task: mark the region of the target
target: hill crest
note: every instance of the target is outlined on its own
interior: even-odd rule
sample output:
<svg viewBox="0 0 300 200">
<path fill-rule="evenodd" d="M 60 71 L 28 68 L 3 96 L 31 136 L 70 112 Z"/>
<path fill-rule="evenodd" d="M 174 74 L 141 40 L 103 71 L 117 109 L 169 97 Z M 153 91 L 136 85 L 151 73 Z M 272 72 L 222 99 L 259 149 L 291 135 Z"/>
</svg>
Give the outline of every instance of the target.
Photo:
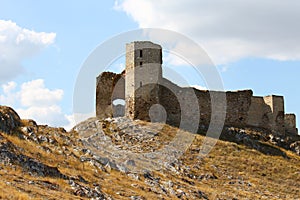
<svg viewBox="0 0 300 200">
<path fill-rule="evenodd" d="M 260 198 L 279 199 L 298 199 L 300 192 L 300 157 L 290 151 L 278 146 L 280 141 L 276 145 L 271 143 L 260 130 L 255 130 L 226 127 L 223 134 L 228 141 L 219 140 L 209 154 L 205 157 L 198 156 L 205 136 L 193 135 L 193 141 L 176 160 L 166 160 L 158 164 L 159 170 L 143 170 L 136 172 L 125 167 L 139 164 L 126 159 L 123 164 L 106 155 L 112 153 L 115 157 L 116 152 L 107 152 L 104 156 L 88 146 L 85 142 L 92 141 L 97 137 L 102 146 L 110 140 L 117 147 L 129 152 L 142 153 L 156 152 L 172 141 L 179 129 L 166 125 L 122 118 L 113 119 L 109 118 L 103 120 L 92 118 L 76 126 L 72 131 L 68 132 L 61 128 L 54 128 L 43 125 L 38 125 L 32 120 L 23 120 L 9 107 L 0 107 L 0 155 L 1 159 L 0 166 L 0 198 L 7 199 L 32 199 L 36 198 L 69 199 L 184 199 L 256 199 Z M 80 130 L 85 130 L 86 134 L 81 135 Z M 102 132 L 96 128 L 101 127 Z M 104 134 L 101 138 L 100 132 Z"/>
</svg>

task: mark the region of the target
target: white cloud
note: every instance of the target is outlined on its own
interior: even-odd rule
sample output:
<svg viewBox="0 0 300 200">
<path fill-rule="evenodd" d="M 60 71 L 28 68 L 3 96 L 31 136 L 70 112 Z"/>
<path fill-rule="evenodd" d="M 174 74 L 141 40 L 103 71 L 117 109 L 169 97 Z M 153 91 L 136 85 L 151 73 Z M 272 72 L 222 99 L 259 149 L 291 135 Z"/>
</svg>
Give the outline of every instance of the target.
<svg viewBox="0 0 300 200">
<path fill-rule="evenodd" d="M 62 99 L 63 95 L 63 91 L 59 89 L 49 90 L 45 85 L 43 79 L 38 79 L 23 83 L 17 91 L 17 84 L 14 82 L 10 82 L 1 86 L 3 93 L 0 97 L 0 104 L 10 106 L 14 108 L 22 119 L 31 119 L 35 120 L 39 124 L 46 124 L 52 126 L 58 126 L 69 127 L 73 124 L 69 117 L 63 113 L 59 104 Z"/>
<path fill-rule="evenodd" d="M 7 84 L 3 84 L 1 87 L 3 91 L 4 94 L 0 94 L 0 103 L 4 105 L 10 105 L 8 106 L 14 105 L 16 100 L 19 99 L 18 95 L 19 94 L 14 92 L 14 91 L 17 86 L 18 85 L 14 82 L 8 82 Z"/>
<path fill-rule="evenodd" d="M 23 60 L 32 56 L 40 52 L 41 50 L 54 42 L 56 35 L 57 34 L 53 33 L 37 32 L 20 27 L 15 23 L 11 21 L 0 20 L 0 72 L 0 83 L 2 83 L 12 79 L 24 71 L 24 69 L 21 64 Z"/>
<path fill-rule="evenodd" d="M 24 83 L 23 83 L 21 87 L 20 100 L 23 106 L 45 107 L 53 105 L 57 103 L 62 99 L 63 95 L 63 91 L 59 89 L 54 90 L 50 90 L 44 86 L 44 80 L 40 79 L 39 79 L 28 82 Z"/>
<path fill-rule="evenodd" d="M 66 115 L 62 113 L 61 108 L 57 105 L 53 105 L 51 106 L 43 107 L 39 107 L 31 106 L 27 108 L 21 109 L 23 108 L 17 109 L 16 108 L 16 112 L 20 115 L 21 118 L 26 119 L 33 119 L 39 124 L 46 124 L 52 126 L 68 126 L 70 122 L 69 121 Z"/>
<path fill-rule="evenodd" d="M 197 46 L 190 46 L 192 45 L 181 41 L 178 41 L 173 47 L 169 53 L 165 56 L 164 61 L 165 62 L 169 65 L 173 66 L 196 65 L 201 65 L 205 66 L 206 65 L 210 66 L 212 64 L 205 51 L 199 51 L 199 47 Z M 190 52 L 187 55 L 186 52 Z M 185 57 L 181 56 L 185 54 Z"/>
<path fill-rule="evenodd" d="M 3 88 L 3 92 L 6 94 L 8 94 L 16 88 L 17 84 L 15 82 L 11 81 L 12 82 L 8 82 L 8 83 L 3 85 L 2 88 Z"/>
<path fill-rule="evenodd" d="M 141 28 L 162 28 L 174 30 L 187 35 L 200 44 L 216 64 L 226 64 L 247 57 L 256 57 L 280 60 L 300 60 L 300 28 L 298 25 L 300 18 L 300 11 L 299 13 L 300 2 L 296 0 L 286 2 L 279 0 L 272 0 L 258 1 L 260 0 L 247 1 L 225 0 L 227 1 L 207 0 L 180 0 L 176 1 L 170 0 L 163 0 L 158 2 L 150 0 L 124 0 L 115 2 L 115 8 L 124 11 L 136 21 Z"/>
</svg>

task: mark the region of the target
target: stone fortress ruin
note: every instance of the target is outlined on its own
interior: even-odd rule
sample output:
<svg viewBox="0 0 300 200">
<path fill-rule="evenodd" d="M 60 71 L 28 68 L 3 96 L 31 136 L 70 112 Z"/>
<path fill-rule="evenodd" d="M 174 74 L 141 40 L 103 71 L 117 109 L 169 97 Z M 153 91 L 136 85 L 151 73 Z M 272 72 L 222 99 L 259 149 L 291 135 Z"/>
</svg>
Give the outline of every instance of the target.
<svg viewBox="0 0 300 200">
<path fill-rule="evenodd" d="M 117 74 L 110 72 L 103 72 L 97 77 L 96 96 L 96 116 L 102 118 L 124 116 L 134 119 L 163 122 L 178 127 L 183 119 L 189 119 L 193 122 L 193 117 L 198 117 L 199 127 L 207 127 L 211 121 L 212 115 L 212 109 L 211 92 L 225 94 L 226 100 L 226 109 L 225 126 L 244 127 L 252 127 L 264 129 L 280 135 L 291 134 L 297 134 L 296 122 L 296 118 L 295 114 L 286 114 L 284 107 L 284 100 L 283 96 L 271 95 L 263 97 L 253 96 L 252 90 L 222 92 L 202 90 L 198 90 L 194 88 L 187 88 L 178 86 L 162 76 L 162 47 L 149 41 L 135 41 L 126 45 L 126 65 L 125 69 L 121 74 Z M 114 105 L 113 102 L 117 99 L 123 99 L 126 105 Z M 192 91 L 196 99 L 197 106 L 195 106 L 195 102 L 190 99 Z M 198 115 L 190 114 L 196 111 Z M 198 106 L 198 109 L 193 108 Z"/>
</svg>

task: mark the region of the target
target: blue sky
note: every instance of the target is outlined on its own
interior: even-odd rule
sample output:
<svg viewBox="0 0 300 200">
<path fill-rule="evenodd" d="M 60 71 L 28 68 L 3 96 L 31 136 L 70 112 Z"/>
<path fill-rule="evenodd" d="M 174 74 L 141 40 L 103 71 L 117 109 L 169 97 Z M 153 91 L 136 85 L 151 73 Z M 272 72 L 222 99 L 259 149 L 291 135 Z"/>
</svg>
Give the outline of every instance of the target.
<svg viewBox="0 0 300 200">
<path fill-rule="evenodd" d="M 28 1 L 1 0 L 0 5 L 0 68 L 2 75 L 0 75 L 0 104 L 4 104 L 14 107 L 23 118 L 33 118 L 40 123 L 45 123 L 56 126 L 71 127 L 73 108 L 73 93 L 77 76 L 84 61 L 95 48 L 106 40 L 124 32 L 140 28 L 164 28 L 184 34 L 201 45 L 217 66 L 221 76 L 226 90 L 252 89 L 255 95 L 265 96 L 271 94 L 285 95 L 286 112 L 295 112 L 300 118 L 300 109 L 297 104 L 300 100 L 300 95 L 297 82 L 300 74 L 300 49 L 298 45 L 300 41 L 300 16 L 298 12 L 300 5 L 297 1 L 292 0 L 284 2 L 275 0 L 238 2 L 233 0 L 228 0 L 221 3 L 214 0 L 180 0 L 175 2 L 171 0 L 163 0 L 158 4 L 151 0 L 95 1 Z M 189 70 L 182 65 L 171 62 L 165 62 L 170 68 L 173 64 L 179 74 L 188 74 Z M 122 59 L 115 62 L 115 66 L 120 66 Z M 18 38 L 19 44 L 11 43 Z M 97 75 L 90 75 L 93 80 Z"/>
</svg>

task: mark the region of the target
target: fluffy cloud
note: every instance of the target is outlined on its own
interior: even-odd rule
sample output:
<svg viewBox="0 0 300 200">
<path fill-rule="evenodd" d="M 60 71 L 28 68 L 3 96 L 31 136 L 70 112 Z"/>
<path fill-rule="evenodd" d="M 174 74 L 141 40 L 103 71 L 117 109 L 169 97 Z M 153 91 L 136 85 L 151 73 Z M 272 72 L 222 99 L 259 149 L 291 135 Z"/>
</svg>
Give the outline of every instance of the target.
<svg viewBox="0 0 300 200">
<path fill-rule="evenodd" d="M 0 20 L 0 72 L 0 83 L 5 82 L 13 78 L 23 72 L 24 70 L 21 64 L 23 60 L 32 56 L 36 54 L 46 47 L 54 42 L 56 35 L 55 33 L 36 32 L 32 30 L 25 29 L 20 27 L 15 23 L 11 21 Z"/>
<path fill-rule="evenodd" d="M 42 124 L 47 124 L 53 126 L 58 126 L 71 127 L 71 121 L 69 117 L 63 113 L 58 103 L 62 100 L 63 95 L 63 91 L 59 89 L 51 90 L 46 87 L 43 79 L 38 79 L 32 81 L 26 82 L 21 85 L 19 90 L 17 90 L 17 85 L 15 82 L 11 82 L 2 85 L 2 89 L 3 93 L 0 97 L 0 104 L 5 105 L 11 106 L 16 109 L 21 118 L 28 119 L 34 119 L 37 123 Z"/>
<path fill-rule="evenodd" d="M 258 1 L 260 0 L 247 1 L 225 0 L 227 1 L 207 0 L 180 0 L 176 1 L 170 0 L 163 0 L 158 2 L 150 0 L 125 0 L 121 1 L 116 1 L 116 8 L 125 12 L 135 20 L 141 28 L 164 28 L 174 30 L 189 36 L 203 46 L 215 63 L 220 64 L 224 64 L 238 60 L 247 57 L 256 57 L 280 60 L 300 60 L 300 28 L 299 24 L 300 16 L 299 8 L 300 2 L 296 0 L 292 0 L 288 2 L 277 0 L 272 0 Z"/>
<path fill-rule="evenodd" d="M 28 106 L 28 107 L 32 106 L 39 107 L 45 107 L 53 105 L 57 103 L 61 100 L 63 95 L 63 91 L 59 89 L 53 90 L 49 90 L 49 89 L 45 87 L 43 79 L 39 79 L 24 83 L 23 83 L 21 87 L 20 98 L 21 104 L 24 106 Z"/>
<path fill-rule="evenodd" d="M 3 84 L 1 87 L 3 91 L 3 94 L 0 94 L 0 104 L 7 105 L 14 105 L 16 100 L 17 99 L 19 98 L 17 93 L 14 93 L 14 91 L 17 86 L 18 85 L 14 82 L 8 82 L 7 84 Z"/>
<path fill-rule="evenodd" d="M 16 109 L 16 111 L 20 116 L 21 118 L 26 119 L 33 119 L 39 124 L 45 124 L 53 126 L 68 126 L 70 122 L 69 121 L 66 115 L 62 112 L 61 108 L 57 105 L 51 105 L 53 106 L 43 107 L 38 107 L 32 106 L 24 109 L 20 108 L 21 109 Z"/>
</svg>

